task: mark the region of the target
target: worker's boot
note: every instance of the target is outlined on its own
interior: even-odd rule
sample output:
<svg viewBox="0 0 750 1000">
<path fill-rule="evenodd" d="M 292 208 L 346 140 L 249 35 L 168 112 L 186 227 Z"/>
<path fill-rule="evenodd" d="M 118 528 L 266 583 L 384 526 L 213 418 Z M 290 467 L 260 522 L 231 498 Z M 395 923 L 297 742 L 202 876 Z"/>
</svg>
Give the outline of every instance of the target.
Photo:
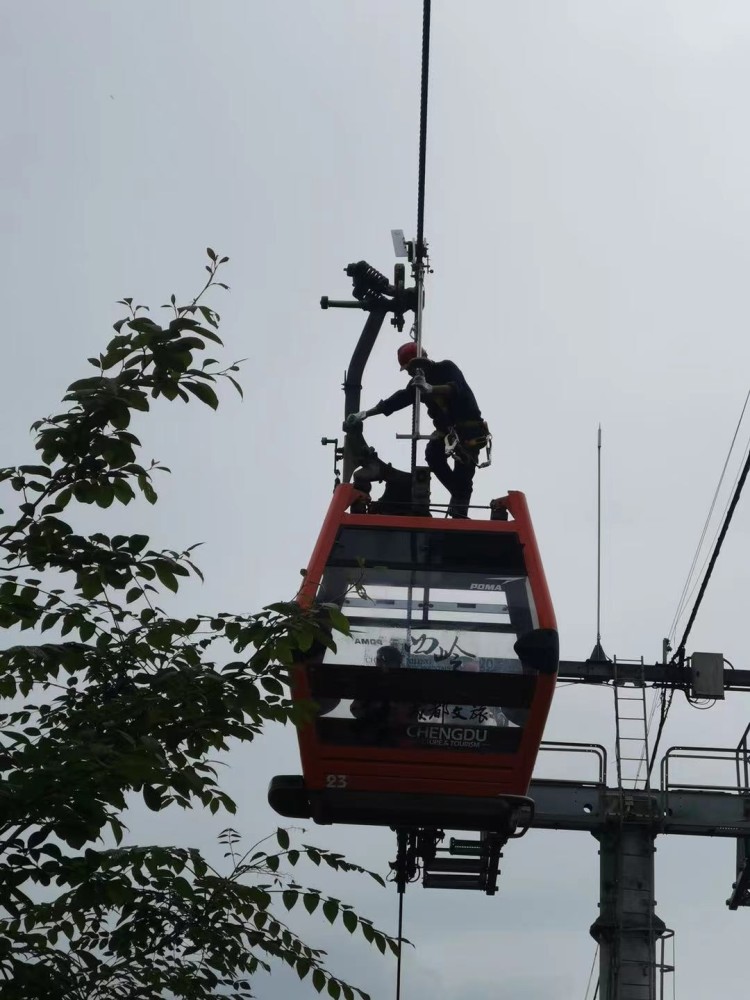
<svg viewBox="0 0 750 1000">
<path fill-rule="evenodd" d="M 463 497 L 452 496 L 447 511 L 447 515 L 452 518 L 459 519 L 468 519 L 468 501 Z"/>
</svg>

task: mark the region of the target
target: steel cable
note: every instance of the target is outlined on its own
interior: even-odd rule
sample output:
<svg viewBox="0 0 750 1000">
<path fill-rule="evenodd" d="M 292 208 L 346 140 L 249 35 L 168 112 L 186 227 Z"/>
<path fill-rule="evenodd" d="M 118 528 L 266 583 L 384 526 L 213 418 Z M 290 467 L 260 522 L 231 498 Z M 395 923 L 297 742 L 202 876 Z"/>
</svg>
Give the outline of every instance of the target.
<svg viewBox="0 0 750 1000">
<path fill-rule="evenodd" d="M 402 959 L 403 937 L 403 916 L 404 892 L 400 890 L 399 895 L 398 922 L 398 944 L 397 967 L 396 1000 L 400 1000 L 401 996 L 401 979 Z"/>
<path fill-rule="evenodd" d="M 419 353 L 421 353 L 421 331 L 426 250 L 424 240 L 424 223 L 428 98 L 430 38 L 431 8 L 431 0 L 424 0 L 423 9 L 419 130 L 418 181 L 417 202 L 417 233 L 413 265 L 417 302 L 415 312 L 415 339 Z M 411 464 L 412 482 L 416 474 L 418 444 L 420 428 L 420 389 L 415 388 L 412 418 Z"/>
<path fill-rule="evenodd" d="M 648 767 L 647 776 L 647 783 L 651 782 L 650 781 L 659 746 L 660 741 L 673 699 L 675 690 L 673 685 L 669 690 L 668 698 L 666 688 L 661 691 L 661 708 L 660 719 L 655 741 Z"/>
<path fill-rule="evenodd" d="M 427 124 L 429 67 L 431 6 L 431 0 L 424 0 L 423 11 L 421 73 L 420 117 L 418 183 L 417 229 L 416 246 L 416 263 L 420 265 L 424 257 L 424 217 L 425 195 L 426 160 Z"/>
<path fill-rule="evenodd" d="M 671 661 L 683 663 L 687 641 L 700 608 L 739 500 L 750 469 L 750 446 L 749 444 L 741 472 L 735 484 L 734 491 L 726 511 L 695 601 L 682 637 Z M 676 687 L 672 685 L 667 694 L 666 689 L 662 691 L 660 720 L 647 774 L 647 780 L 650 780 L 660 741 L 672 703 Z"/>
<path fill-rule="evenodd" d="M 427 123 L 429 67 L 431 0 L 424 0 L 423 11 L 421 64 L 419 154 L 418 162 L 417 231 L 414 266 L 418 299 L 416 313 L 416 344 L 421 350 L 421 314 L 423 287 L 425 250 L 424 243 L 424 223 Z M 398 943 L 396 1000 L 401 999 L 401 976 L 402 968 L 404 891 L 399 893 L 398 928 Z M 416 390 L 412 430 L 411 464 L 412 476 L 415 474 L 419 420 L 420 393 Z"/>
<path fill-rule="evenodd" d="M 692 593 L 690 587 L 694 573 L 707 532 L 711 517 L 715 508 L 719 493 L 725 477 L 727 469 L 750 398 L 750 391 L 748 391 L 730 445 L 700 537 L 685 583 L 683 587 L 669 632 L 669 637 L 673 638 L 676 633 L 678 623 L 685 606 L 688 602 Z"/>
<path fill-rule="evenodd" d="M 702 602 L 725 539 L 750 469 L 750 451 L 747 456 L 730 504 L 699 591 L 681 640 L 671 662 L 683 658 L 686 644 Z"/>
<path fill-rule="evenodd" d="M 711 544 L 711 549 L 706 555 L 701 566 L 698 576 L 693 583 L 689 593 L 683 602 L 683 606 L 680 612 L 680 617 L 682 616 L 685 606 L 690 603 L 699 586 L 704 573 L 708 564 L 710 557 L 719 535 L 721 528 L 721 524 L 726 516 L 731 502 L 731 495 L 725 503 L 721 518 L 721 523 L 717 527 L 714 533 Z M 736 488 L 741 472 L 742 466 L 750 453 L 750 436 L 746 445 L 743 451 L 743 456 L 732 486 L 731 493 L 732 495 Z M 676 625 L 674 631 L 676 634 Z"/>
<path fill-rule="evenodd" d="M 597 959 L 599 952 L 599 944 L 597 944 L 589 975 L 584 997 L 584 1000 L 589 1000 L 589 992 L 591 985 L 596 964 Z"/>
</svg>

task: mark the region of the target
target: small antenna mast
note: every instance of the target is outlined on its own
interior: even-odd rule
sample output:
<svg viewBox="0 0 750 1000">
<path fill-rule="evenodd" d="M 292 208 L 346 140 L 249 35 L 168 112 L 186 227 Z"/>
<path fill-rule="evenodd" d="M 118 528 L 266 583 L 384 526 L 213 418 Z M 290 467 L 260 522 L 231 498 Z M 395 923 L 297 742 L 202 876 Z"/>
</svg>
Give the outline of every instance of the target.
<svg viewBox="0 0 750 1000">
<path fill-rule="evenodd" d="M 596 607 L 596 643 L 589 660 L 596 661 L 608 661 L 601 644 L 601 523 L 602 519 L 601 488 L 602 477 L 601 472 L 602 432 L 601 425 L 599 423 L 597 437 L 597 584 Z"/>
<path fill-rule="evenodd" d="M 602 436 L 601 423 L 598 427 L 597 446 L 597 610 L 596 614 L 597 626 L 597 632 L 596 639 L 597 647 L 601 648 L 601 460 Z"/>
</svg>

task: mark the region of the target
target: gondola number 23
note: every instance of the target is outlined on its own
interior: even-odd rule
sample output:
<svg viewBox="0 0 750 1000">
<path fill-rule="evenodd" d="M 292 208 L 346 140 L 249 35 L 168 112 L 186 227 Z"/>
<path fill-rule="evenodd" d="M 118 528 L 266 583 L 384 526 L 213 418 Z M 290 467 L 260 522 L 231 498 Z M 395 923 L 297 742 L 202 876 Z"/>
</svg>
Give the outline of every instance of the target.
<svg viewBox="0 0 750 1000">
<path fill-rule="evenodd" d="M 326 774 L 326 788 L 346 788 L 348 783 L 347 775 L 343 774 Z"/>
</svg>

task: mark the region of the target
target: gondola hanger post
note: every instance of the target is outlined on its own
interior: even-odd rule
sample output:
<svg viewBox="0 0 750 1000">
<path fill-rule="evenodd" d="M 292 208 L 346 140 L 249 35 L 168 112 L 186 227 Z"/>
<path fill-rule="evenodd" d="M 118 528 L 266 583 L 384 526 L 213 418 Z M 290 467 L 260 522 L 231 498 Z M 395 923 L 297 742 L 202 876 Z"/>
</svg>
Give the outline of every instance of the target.
<svg viewBox="0 0 750 1000">
<path fill-rule="evenodd" d="M 428 94 L 431 9 L 431 0 L 424 0 L 423 12 L 421 63 L 420 111 L 419 118 L 420 123 L 418 169 L 417 223 L 417 232 L 414 253 L 413 271 L 416 289 L 415 322 L 415 339 L 419 356 L 421 352 L 422 338 L 422 317 L 424 301 L 424 284 L 425 274 L 428 267 L 427 248 L 424 238 L 424 225 Z M 420 431 L 420 412 L 421 394 L 418 387 L 415 391 L 412 424 L 411 468 L 413 482 L 416 489 L 417 449 Z"/>
</svg>

